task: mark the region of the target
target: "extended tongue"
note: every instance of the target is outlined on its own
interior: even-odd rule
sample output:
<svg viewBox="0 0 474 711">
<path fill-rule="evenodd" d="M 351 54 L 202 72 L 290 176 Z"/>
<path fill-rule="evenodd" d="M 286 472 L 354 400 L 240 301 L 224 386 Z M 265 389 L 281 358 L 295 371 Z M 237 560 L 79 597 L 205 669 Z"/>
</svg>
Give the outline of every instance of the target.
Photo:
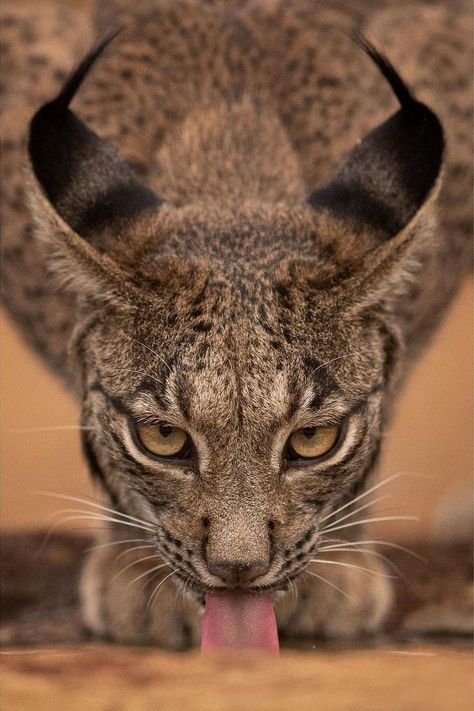
<svg viewBox="0 0 474 711">
<path fill-rule="evenodd" d="M 201 635 L 201 652 L 227 650 L 257 650 L 276 655 L 279 651 L 277 628 L 271 595 L 268 593 L 253 595 L 238 593 L 207 593 Z"/>
</svg>

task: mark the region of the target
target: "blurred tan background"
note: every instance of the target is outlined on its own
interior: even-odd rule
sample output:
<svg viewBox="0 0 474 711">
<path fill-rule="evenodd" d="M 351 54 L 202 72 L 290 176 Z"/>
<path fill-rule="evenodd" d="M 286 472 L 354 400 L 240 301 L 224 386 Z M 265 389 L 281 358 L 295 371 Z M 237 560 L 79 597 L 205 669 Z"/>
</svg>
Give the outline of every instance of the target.
<svg viewBox="0 0 474 711">
<path fill-rule="evenodd" d="M 412 514 L 421 516 L 420 522 L 380 523 L 377 533 L 397 538 L 420 537 L 428 534 L 456 536 L 459 528 L 464 535 L 469 535 L 468 517 L 472 498 L 472 379 L 471 374 L 472 342 L 472 285 L 464 285 L 442 328 L 409 379 L 399 403 L 394 421 L 388 436 L 379 476 L 387 476 L 400 471 L 408 472 L 389 486 L 394 498 L 380 505 L 385 514 Z M 74 427 L 78 422 L 78 408 L 56 380 L 24 345 L 10 323 L 4 316 L 1 322 L 2 348 L 1 371 L 2 399 L 1 417 L 2 439 L 2 525 L 9 528 L 24 526 L 35 527 L 48 525 L 50 514 L 68 505 L 39 495 L 38 489 L 66 494 L 99 496 L 92 489 L 80 452 L 78 432 L 73 429 L 47 430 L 56 427 Z"/>
</svg>

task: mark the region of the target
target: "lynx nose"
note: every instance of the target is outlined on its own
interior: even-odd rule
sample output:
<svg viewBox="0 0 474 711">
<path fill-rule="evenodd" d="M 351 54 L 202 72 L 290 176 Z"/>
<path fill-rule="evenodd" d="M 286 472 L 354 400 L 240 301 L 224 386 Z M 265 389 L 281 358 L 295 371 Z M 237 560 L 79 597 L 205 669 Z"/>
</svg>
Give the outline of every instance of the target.
<svg viewBox="0 0 474 711">
<path fill-rule="evenodd" d="M 246 585 L 268 572 L 270 566 L 269 562 L 261 561 L 254 561 L 249 563 L 237 562 L 230 562 L 219 560 L 208 560 L 207 565 L 210 573 L 221 578 L 227 584 L 233 586 Z"/>
</svg>

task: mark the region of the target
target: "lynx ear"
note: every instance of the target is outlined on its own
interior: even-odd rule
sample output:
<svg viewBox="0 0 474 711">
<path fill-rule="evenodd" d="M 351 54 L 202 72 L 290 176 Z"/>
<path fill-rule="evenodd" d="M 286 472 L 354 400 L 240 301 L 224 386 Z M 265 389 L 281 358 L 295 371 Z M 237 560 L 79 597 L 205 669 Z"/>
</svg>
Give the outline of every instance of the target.
<svg viewBox="0 0 474 711">
<path fill-rule="evenodd" d="M 372 59 L 391 86 L 400 103 L 401 108 L 387 120 L 367 135 L 352 151 L 327 185 L 311 194 L 308 200 L 312 208 L 325 210 L 359 229 L 369 228 L 383 234 L 389 239 L 402 230 L 410 221 L 421 207 L 436 184 L 441 169 L 444 145 L 443 130 L 437 117 L 429 108 L 415 99 L 388 60 L 363 38 L 357 36 L 356 41 Z"/>
<path fill-rule="evenodd" d="M 69 109 L 69 105 L 94 62 L 117 33 L 107 38 L 80 63 L 56 98 L 42 107 L 33 118 L 30 125 L 28 150 L 32 169 L 42 191 L 60 217 L 76 233 L 85 237 L 102 229 L 107 225 L 134 218 L 144 211 L 158 207 L 162 202 L 154 193 L 137 181 L 128 165 L 108 143 L 100 138 Z"/>
</svg>

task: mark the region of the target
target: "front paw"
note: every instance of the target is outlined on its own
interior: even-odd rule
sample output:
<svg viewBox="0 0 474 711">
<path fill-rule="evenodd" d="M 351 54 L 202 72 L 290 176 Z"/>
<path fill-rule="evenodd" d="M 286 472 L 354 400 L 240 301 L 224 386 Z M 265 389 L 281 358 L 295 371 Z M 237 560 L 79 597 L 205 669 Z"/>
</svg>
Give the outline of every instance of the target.
<svg viewBox="0 0 474 711">
<path fill-rule="evenodd" d="M 144 562 L 137 562 L 144 555 L 129 553 L 117 562 L 117 552 L 112 553 L 106 549 L 92 552 L 87 559 L 82 572 L 81 587 L 82 615 L 85 625 L 96 636 L 123 643 L 142 644 L 152 644 L 171 650 L 187 649 L 199 643 L 202 611 L 198 603 L 186 598 L 181 589 L 174 584 L 171 567 L 165 564 L 157 573 L 147 572 L 161 563 L 158 559 Z"/>
<path fill-rule="evenodd" d="M 321 560 L 330 560 L 344 565 L 329 563 L 314 563 L 295 581 L 293 594 L 289 592 L 277 605 L 276 611 L 279 629 L 289 637 L 324 637 L 349 638 L 375 633 L 382 629 L 390 611 L 393 597 L 391 580 L 385 567 L 380 561 L 371 557 L 370 562 L 358 555 L 349 553 L 338 553 L 330 557 L 318 556 Z M 347 566 L 361 566 L 373 572 L 369 572 Z"/>
</svg>

